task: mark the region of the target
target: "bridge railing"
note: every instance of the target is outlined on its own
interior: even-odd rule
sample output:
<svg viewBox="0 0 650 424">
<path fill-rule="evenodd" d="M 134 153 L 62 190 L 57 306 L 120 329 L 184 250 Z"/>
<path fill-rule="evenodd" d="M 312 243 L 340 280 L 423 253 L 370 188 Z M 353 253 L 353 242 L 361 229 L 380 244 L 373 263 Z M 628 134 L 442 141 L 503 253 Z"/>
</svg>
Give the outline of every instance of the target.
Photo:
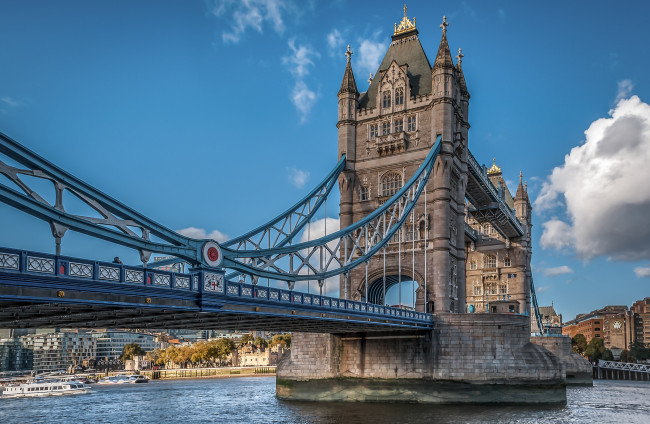
<svg viewBox="0 0 650 424">
<path fill-rule="evenodd" d="M 37 275 L 44 275 L 69 279 L 83 280 L 95 283 L 138 285 L 159 289 L 178 290 L 200 293 L 217 298 L 253 299 L 260 302 L 282 304 L 344 312 L 357 315 L 380 316 L 430 323 L 434 319 L 431 314 L 362 302 L 265 286 L 246 284 L 225 280 L 223 272 L 202 268 L 185 274 L 112 263 L 5 248 L 0 248 L 0 273 L 4 272 Z"/>
<path fill-rule="evenodd" d="M 614 361 L 598 360 L 598 367 L 603 368 L 620 370 L 633 371 L 641 372 L 650 373 L 650 364 L 643 364 L 620 362 Z"/>
</svg>

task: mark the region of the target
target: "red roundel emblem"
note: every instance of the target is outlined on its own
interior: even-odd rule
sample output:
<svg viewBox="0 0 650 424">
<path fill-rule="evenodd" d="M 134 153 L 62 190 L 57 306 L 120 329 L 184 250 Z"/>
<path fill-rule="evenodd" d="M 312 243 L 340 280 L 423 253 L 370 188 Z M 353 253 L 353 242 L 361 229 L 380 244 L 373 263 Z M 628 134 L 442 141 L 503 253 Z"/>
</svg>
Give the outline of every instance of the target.
<svg viewBox="0 0 650 424">
<path fill-rule="evenodd" d="M 210 240 L 205 243 L 202 248 L 203 261 L 207 266 L 214 267 L 220 267 L 222 262 L 222 254 L 220 246 L 215 242 Z"/>
<path fill-rule="evenodd" d="M 219 254 L 218 250 L 214 247 L 209 247 L 208 252 L 207 250 L 207 255 L 209 259 L 209 260 L 214 262 L 218 260 L 219 258 Z"/>
</svg>

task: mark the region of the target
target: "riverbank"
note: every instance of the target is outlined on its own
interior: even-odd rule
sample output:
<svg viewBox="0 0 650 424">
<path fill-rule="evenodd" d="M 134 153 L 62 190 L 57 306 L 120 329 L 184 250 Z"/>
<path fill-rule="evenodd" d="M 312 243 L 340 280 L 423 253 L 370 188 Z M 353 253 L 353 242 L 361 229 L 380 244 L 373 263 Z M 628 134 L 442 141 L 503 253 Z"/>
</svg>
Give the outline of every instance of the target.
<svg viewBox="0 0 650 424">
<path fill-rule="evenodd" d="M 228 378 L 266 376 L 275 376 L 276 370 L 275 366 L 267 367 L 236 367 L 214 368 L 171 369 L 165 369 L 152 371 L 146 370 L 140 371 L 140 374 L 146 376 L 152 380 L 166 380 L 189 379 L 214 378 Z"/>
</svg>

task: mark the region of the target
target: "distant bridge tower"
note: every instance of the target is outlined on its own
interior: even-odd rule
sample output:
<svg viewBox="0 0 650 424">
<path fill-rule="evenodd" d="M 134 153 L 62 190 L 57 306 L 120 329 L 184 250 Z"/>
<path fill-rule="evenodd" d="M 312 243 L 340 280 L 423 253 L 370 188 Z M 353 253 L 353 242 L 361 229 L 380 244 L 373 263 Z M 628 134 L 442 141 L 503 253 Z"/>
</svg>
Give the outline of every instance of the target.
<svg viewBox="0 0 650 424">
<path fill-rule="evenodd" d="M 441 42 L 432 68 L 419 39 L 414 19 L 407 18 L 405 10 L 404 18 L 395 27 L 392 42 L 366 92 L 358 92 L 352 68 L 350 48 L 346 53 L 348 58 L 338 99 L 338 153 L 347 157 L 347 166 L 339 181 L 341 194 L 340 215 L 341 229 L 369 214 L 396 192 L 414 173 L 433 145 L 438 135 L 442 135 L 442 148 L 426 190 L 426 214 L 424 193 L 414 211 L 411 220 L 382 253 L 375 255 L 366 268 L 358 267 L 347 276 L 341 278 L 341 293 L 345 298 L 362 299 L 367 295 L 369 302 L 386 304 L 385 293 L 401 281 L 416 281 L 416 310 L 423 311 L 427 303 L 429 312 L 465 312 L 465 190 L 467 182 L 468 94 L 461 63 L 463 57 L 459 51 L 458 63 L 454 64 L 446 38 L 447 22 L 443 17 Z M 411 302 L 410 294 L 400 303 L 407 304 Z"/>
</svg>

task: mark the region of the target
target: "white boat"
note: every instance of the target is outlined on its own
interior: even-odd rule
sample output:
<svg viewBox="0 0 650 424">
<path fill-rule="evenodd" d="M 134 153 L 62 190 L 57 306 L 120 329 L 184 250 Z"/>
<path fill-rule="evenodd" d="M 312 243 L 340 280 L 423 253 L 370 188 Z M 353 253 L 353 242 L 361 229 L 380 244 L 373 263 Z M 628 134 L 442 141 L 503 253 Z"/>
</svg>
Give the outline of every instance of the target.
<svg viewBox="0 0 650 424">
<path fill-rule="evenodd" d="M 90 387 L 81 382 L 73 380 L 35 380 L 25 383 L 6 386 L 0 394 L 1 398 L 37 397 L 69 395 L 76 394 L 84 394 L 90 392 Z"/>
<path fill-rule="evenodd" d="M 118 375 L 109 377 L 105 377 L 98 381 L 97 384 L 104 385 L 130 384 L 141 383 L 148 383 L 149 379 L 145 376 L 141 375 L 126 375 L 122 374 Z"/>
</svg>

